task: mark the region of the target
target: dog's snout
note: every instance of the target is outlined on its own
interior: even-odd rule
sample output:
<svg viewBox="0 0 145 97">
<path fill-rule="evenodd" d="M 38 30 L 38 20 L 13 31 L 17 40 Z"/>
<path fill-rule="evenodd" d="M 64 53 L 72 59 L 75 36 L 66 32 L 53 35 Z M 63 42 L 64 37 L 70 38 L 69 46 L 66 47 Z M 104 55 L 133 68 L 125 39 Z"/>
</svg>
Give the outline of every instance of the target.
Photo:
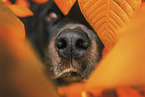
<svg viewBox="0 0 145 97">
<path fill-rule="evenodd" d="M 61 32 L 60 33 L 57 37 L 55 41 L 56 49 L 60 56 L 64 58 L 70 59 L 70 60 L 82 57 L 87 51 L 87 50 L 90 46 L 91 44 L 90 40 L 88 36 L 84 31 L 80 30 L 74 30 L 68 29 L 70 30 L 64 30 Z"/>
</svg>

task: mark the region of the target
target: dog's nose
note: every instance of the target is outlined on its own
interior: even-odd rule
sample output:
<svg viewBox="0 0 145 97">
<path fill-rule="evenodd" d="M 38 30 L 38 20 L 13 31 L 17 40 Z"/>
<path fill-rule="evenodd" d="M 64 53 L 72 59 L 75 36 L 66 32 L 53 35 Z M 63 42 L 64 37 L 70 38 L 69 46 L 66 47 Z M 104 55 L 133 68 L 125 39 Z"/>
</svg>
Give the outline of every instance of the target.
<svg viewBox="0 0 145 97">
<path fill-rule="evenodd" d="M 63 30 L 57 37 L 55 41 L 55 43 L 56 49 L 59 55 L 64 58 L 70 59 L 70 60 L 82 57 L 87 51 L 91 44 L 91 42 L 88 36 L 84 31 L 80 30 Z"/>
</svg>

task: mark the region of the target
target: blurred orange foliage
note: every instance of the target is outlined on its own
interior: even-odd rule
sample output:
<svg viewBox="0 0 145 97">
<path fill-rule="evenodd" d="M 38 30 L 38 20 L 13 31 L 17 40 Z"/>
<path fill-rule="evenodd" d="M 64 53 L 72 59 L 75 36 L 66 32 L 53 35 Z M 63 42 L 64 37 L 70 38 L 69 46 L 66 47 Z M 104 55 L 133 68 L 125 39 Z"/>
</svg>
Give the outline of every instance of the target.
<svg viewBox="0 0 145 97">
<path fill-rule="evenodd" d="M 120 29 L 121 30 L 116 29 L 117 35 L 117 39 L 116 43 L 113 47 L 110 52 L 108 52 L 102 60 L 99 65 L 96 69 L 92 74 L 87 82 L 83 83 L 73 84 L 69 86 L 65 87 L 58 87 L 58 91 L 62 96 L 71 97 L 90 97 L 94 96 L 105 97 L 115 97 L 116 95 L 119 97 L 145 97 L 145 60 L 145 26 L 144 28 L 145 22 L 145 6 L 142 4 L 142 8 L 138 11 L 136 15 L 134 15 L 134 20 L 130 22 L 130 18 L 128 17 L 123 20 L 127 22 L 125 27 Z M 51 84 L 47 82 L 47 78 L 43 74 L 42 69 L 44 68 L 38 60 L 28 45 L 26 45 L 24 41 L 18 41 L 25 38 L 25 33 L 23 24 L 16 17 L 4 4 L 0 0 L 0 5 L 3 5 L 0 8 L 0 27 L 4 28 L 0 30 L 0 39 L 4 38 L 5 40 L 9 42 L 10 49 L 13 53 L 14 56 L 18 54 L 17 58 L 22 60 L 22 62 L 19 69 L 14 73 L 14 86 L 18 89 L 23 90 L 24 94 L 30 97 L 40 97 L 40 95 L 44 97 L 48 96 L 52 88 L 50 88 Z M 32 76 L 39 80 L 34 83 L 31 79 L 27 80 L 24 78 L 28 76 L 32 78 Z M 138 9 L 140 0 L 134 0 L 135 4 L 131 5 Z M 129 12 L 127 11 L 131 8 L 128 6 L 129 8 L 123 10 L 119 8 L 118 10 L 125 11 Z M 84 11 L 83 6 L 88 6 L 79 1 Z M 102 0 L 102 3 L 98 2 L 97 4 L 103 4 L 107 2 Z M 9 7 L 12 3 L 5 1 Z M 24 3 L 25 9 L 29 6 Z M 129 14 L 131 18 L 134 12 L 131 10 L 133 13 Z M 106 4 L 109 4 L 113 1 L 109 0 L 111 1 Z M 23 3 L 17 2 L 18 5 Z M 120 0 L 116 0 L 117 4 Z M 87 13 L 83 14 L 87 17 Z M 125 17 L 128 13 L 124 13 Z M 26 72 L 27 70 L 33 72 Z M 85 3 L 88 0 L 84 0 Z M 18 12 L 15 9 L 14 12 Z M 126 0 L 124 2 L 126 5 Z M 106 36 L 109 32 L 105 34 Z M 21 80 L 16 80 L 19 78 Z M 95 5 L 93 8 L 95 9 Z M 26 1 L 21 0 L 24 2 Z M 120 15 L 120 13 L 117 14 Z"/>
<path fill-rule="evenodd" d="M 27 0 L 16 0 L 16 2 L 17 3 L 13 4 L 8 0 L 1 0 L 6 3 L 9 8 L 19 17 L 21 17 L 32 16 L 33 14 L 33 13 L 29 8 L 29 2 L 28 4 Z"/>
<path fill-rule="evenodd" d="M 0 11 L 0 15 L 1 13 L 0 18 L 0 27 L 3 29 L 0 29 L 1 31 L 0 30 L 1 37 L 4 33 L 4 36 L 9 37 L 8 39 L 12 37 L 14 34 L 14 36 L 18 36 L 23 39 L 25 38 L 25 31 L 23 23 L 19 20 L 9 8 L 5 5 L 4 4 L 1 0 L 0 2 L 0 6 L 1 4 Z"/>
<path fill-rule="evenodd" d="M 47 77 L 44 71 L 45 71 L 45 67 L 34 52 L 34 51 L 30 45 L 25 38 L 25 32 L 23 23 L 17 18 L 13 12 L 9 9 L 7 5 L 0 0 L 0 48 L 0 86 L 1 84 L 0 91 L 0 96 L 3 97 L 29 97 L 58 97 L 58 94 L 54 88 L 53 85 Z"/>
<path fill-rule="evenodd" d="M 50 0 L 31 0 L 37 3 L 44 3 Z"/>
</svg>

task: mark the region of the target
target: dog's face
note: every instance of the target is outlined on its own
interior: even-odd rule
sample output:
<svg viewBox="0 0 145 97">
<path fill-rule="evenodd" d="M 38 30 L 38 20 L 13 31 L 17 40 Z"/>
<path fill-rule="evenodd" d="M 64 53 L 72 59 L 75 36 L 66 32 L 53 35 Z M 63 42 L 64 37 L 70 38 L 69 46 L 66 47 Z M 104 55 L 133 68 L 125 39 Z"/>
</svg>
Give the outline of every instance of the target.
<svg viewBox="0 0 145 97">
<path fill-rule="evenodd" d="M 61 78 L 61 79 L 69 81 L 82 81 L 87 80 L 90 74 L 94 69 L 97 64 L 101 58 L 101 53 L 103 46 L 97 35 L 87 22 L 81 13 L 78 5 L 76 1 L 75 5 L 72 8 L 68 15 L 64 16 L 62 13 L 53 1 L 50 1 L 46 3 L 32 8 L 36 10 L 36 12 L 34 12 L 35 16 L 34 16 L 32 21 L 30 21 L 34 24 L 31 24 L 33 29 L 29 32 L 36 34 L 32 37 L 36 37 L 32 40 L 37 43 L 38 48 L 43 47 L 43 48 L 39 50 L 43 51 L 43 56 L 45 59 L 45 64 L 50 72 L 52 76 L 52 78 L 57 79 Z"/>
</svg>

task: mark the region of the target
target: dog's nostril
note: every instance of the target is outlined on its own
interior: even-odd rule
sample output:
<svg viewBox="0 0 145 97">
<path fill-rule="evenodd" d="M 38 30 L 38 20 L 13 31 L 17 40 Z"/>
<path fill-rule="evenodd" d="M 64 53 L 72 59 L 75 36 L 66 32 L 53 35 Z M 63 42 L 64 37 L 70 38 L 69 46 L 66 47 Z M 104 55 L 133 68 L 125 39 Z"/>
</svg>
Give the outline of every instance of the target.
<svg viewBox="0 0 145 97">
<path fill-rule="evenodd" d="M 66 41 L 63 39 L 61 39 L 56 42 L 56 47 L 59 49 L 64 49 L 66 46 Z"/>
<path fill-rule="evenodd" d="M 76 48 L 82 49 L 86 50 L 89 46 L 89 42 L 82 39 L 78 39 L 76 42 Z"/>
</svg>

